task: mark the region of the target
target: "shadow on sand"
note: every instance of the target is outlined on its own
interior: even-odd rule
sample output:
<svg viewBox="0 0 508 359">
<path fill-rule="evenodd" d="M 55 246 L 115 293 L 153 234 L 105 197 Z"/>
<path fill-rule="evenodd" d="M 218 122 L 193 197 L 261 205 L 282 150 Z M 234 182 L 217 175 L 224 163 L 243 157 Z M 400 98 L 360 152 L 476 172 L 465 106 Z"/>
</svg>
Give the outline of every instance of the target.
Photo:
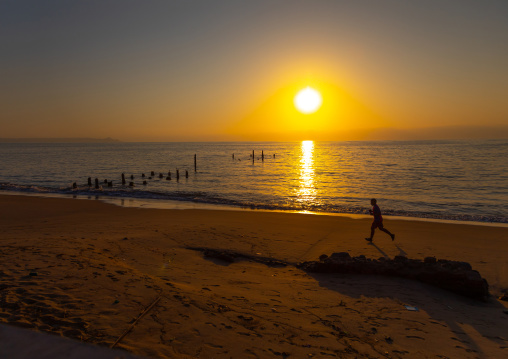
<svg viewBox="0 0 508 359">
<path fill-rule="evenodd" d="M 422 283 L 403 278 L 388 277 L 372 275 L 307 273 L 317 281 L 320 286 L 355 299 L 368 298 L 391 298 L 402 303 L 419 308 L 437 322 L 445 324 L 467 352 L 473 352 L 482 357 L 486 355 L 469 335 L 462 329 L 467 326 L 473 327 L 482 336 L 498 344 L 500 348 L 508 348 L 508 339 L 506 335 L 508 331 L 508 323 L 503 312 L 504 307 L 496 298 L 492 297 L 486 303 L 465 297 Z M 385 257 L 386 255 L 383 251 L 373 244 Z M 405 252 L 399 248 L 401 254 Z"/>
<path fill-rule="evenodd" d="M 508 350 L 508 338 L 504 338 L 508 332 L 508 320 L 503 312 L 504 306 L 496 299 L 492 297 L 486 302 L 468 298 L 419 282 L 403 278 L 374 275 L 350 274 L 337 274 L 307 273 L 310 277 L 315 279 L 319 286 L 361 301 L 365 298 L 390 298 L 401 305 L 401 311 L 405 311 L 403 304 L 417 307 L 433 319 L 427 323 L 419 323 L 423 326 L 430 325 L 426 328 L 427 332 L 432 325 L 446 326 L 449 330 L 446 335 L 457 341 L 456 348 L 461 348 L 470 353 L 474 353 L 480 357 L 487 357 L 473 338 L 466 333 L 463 328 L 470 327 L 485 338 L 496 343 L 500 349 Z M 294 264 L 271 258 L 261 257 L 224 250 L 218 250 L 202 248 L 188 248 L 206 253 L 204 258 L 218 265 L 226 266 L 238 260 L 249 260 L 258 262 L 273 268 L 290 266 Z M 386 258 L 390 258 L 380 247 L 373 243 L 371 244 Z M 402 320 L 402 314 L 400 318 L 385 317 L 380 320 Z M 407 254 L 397 245 L 401 256 Z M 366 321 L 375 320 L 367 315 Z M 416 336 L 406 336 L 411 338 Z"/>
<path fill-rule="evenodd" d="M 368 244 L 376 248 L 385 259 L 390 259 L 390 257 L 379 247 L 373 242 L 372 242 Z"/>
<path fill-rule="evenodd" d="M 376 248 L 385 259 L 390 259 L 390 258 L 387 253 L 382 250 L 379 246 L 377 246 L 375 242 L 370 243 L 368 244 L 371 245 Z M 396 244 L 395 243 L 395 247 L 399 250 L 399 254 L 397 255 L 407 257 L 407 253 L 401 248 Z"/>
</svg>

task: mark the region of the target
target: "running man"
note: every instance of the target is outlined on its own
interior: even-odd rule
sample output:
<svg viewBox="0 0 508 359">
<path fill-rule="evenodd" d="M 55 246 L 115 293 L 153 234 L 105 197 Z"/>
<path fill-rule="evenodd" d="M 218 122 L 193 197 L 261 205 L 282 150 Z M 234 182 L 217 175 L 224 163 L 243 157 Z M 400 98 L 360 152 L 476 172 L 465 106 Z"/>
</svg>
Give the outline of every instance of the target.
<svg viewBox="0 0 508 359">
<path fill-rule="evenodd" d="M 393 234 L 388 230 L 383 227 L 383 220 L 379 206 L 377 204 L 377 200 L 373 198 L 371 200 L 371 204 L 373 207 L 370 211 L 369 209 L 370 214 L 374 216 L 374 221 L 372 222 L 371 229 L 371 233 L 369 238 L 365 238 L 365 240 L 372 243 L 372 241 L 376 227 L 377 228 L 386 233 L 391 236 L 392 242 L 395 238 L 395 235 Z"/>
</svg>

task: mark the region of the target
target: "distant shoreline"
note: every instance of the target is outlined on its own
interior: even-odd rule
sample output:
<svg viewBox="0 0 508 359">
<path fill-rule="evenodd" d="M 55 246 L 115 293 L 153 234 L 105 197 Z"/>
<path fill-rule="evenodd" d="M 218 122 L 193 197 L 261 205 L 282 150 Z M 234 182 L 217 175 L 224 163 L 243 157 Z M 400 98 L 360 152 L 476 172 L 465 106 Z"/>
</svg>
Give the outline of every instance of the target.
<svg viewBox="0 0 508 359">
<path fill-rule="evenodd" d="M 294 143 L 292 142 L 300 143 L 300 140 L 296 141 L 252 141 L 248 140 L 244 141 L 170 141 L 126 141 L 109 138 L 100 139 L 96 138 L 0 138 L 0 143 L 67 143 L 254 143 Z M 340 140 L 332 141 L 324 140 L 311 142 L 324 143 L 401 143 L 410 142 L 423 143 L 427 142 L 431 143 L 442 142 L 481 141 L 504 141 L 508 140 L 508 137 L 504 138 L 461 138 L 433 139 L 395 140 L 390 139 L 378 140 Z"/>
<path fill-rule="evenodd" d="M 91 138 L 0 138 L 0 143 L 114 143 L 121 142 L 120 140 L 114 139 L 108 137 L 103 139 Z"/>
</svg>

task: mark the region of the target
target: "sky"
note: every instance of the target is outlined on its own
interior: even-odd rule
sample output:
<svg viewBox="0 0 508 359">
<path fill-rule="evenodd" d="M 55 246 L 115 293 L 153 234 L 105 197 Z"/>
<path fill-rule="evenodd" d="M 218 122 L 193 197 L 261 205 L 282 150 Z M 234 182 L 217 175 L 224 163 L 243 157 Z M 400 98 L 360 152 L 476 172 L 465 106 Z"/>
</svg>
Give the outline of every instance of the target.
<svg viewBox="0 0 508 359">
<path fill-rule="evenodd" d="M 420 1 L 386 0 L 300 0 L 214 1 L 210 0 L 134 1 L 8 1 L 0 0 L 0 138 L 57 137 L 110 137 L 124 141 L 212 141 L 399 140 L 456 138 L 508 138 L 508 0 L 425 0 Z M 309 86 L 320 92 L 323 100 L 321 109 L 311 114 L 302 114 L 294 107 L 293 99 L 299 90 Z"/>
</svg>

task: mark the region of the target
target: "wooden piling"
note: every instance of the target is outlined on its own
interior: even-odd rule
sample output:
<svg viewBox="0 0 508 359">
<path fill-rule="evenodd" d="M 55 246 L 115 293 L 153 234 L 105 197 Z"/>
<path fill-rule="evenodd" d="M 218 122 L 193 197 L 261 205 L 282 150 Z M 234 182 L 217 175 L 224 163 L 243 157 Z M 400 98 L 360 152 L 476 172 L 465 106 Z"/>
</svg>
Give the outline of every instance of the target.
<svg viewBox="0 0 508 359">
<path fill-rule="evenodd" d="M 92 186 L 92 182 L 91 177 L 88 177 L 88 186 L 91 187 Z"/>
<path fill-rule="evenodd" d="M 147 181 L 145 179 L 143 182 L 143 185 L 147 185 Z"/>
<path fill-rule="evenodd" d="M 153 171 L 151 171 L 151 175 L 152 177 L 155 176 L 155 172 Z"/>
<path fill-rule="evenodd" d="M 108 187 L 113 187 L 113 182 L 111 181 L 108 182 Z"/>
<path fill-rule="evenodd" d="M 262 156 L 261 157 L 263 162 L 264 160 L 264 152 L 262 149 Z"/>
<path fill-rule="evenodd" d="M 185 177 L 188 178 L 189 176 L 187 169 L 185 172 Z"/>
<path fill-rule="evenodd" d="M 123 172 L 121 176 L 122 176 L 122 185 L 125 185 L 126 184 L 125 175 Z"/>
<path fill-rule="evenodd" d="M 234 161 L 235 157 L 234 152 L 232 155 L 232 158 Z"/>
<path fill-rule="evenodd" d="M 143 172 L 142 174 L 142 178 L 145 178 L 145 174 Z"/>
<path fill-rule="evenodd" d="M 106 178 L 104 181 L 104 184 L 107 184 L 108 182 L 108 180 Z"/>
<path fill-rule="evenodd" d="M 197 171 L 197 156 L 195 153 L 194 158 L 194 169 L 196 173 Z"/>
<path fill-rule="evenodd" d="M 99 182 L 98 178 L 95 178 L 95 188 L 98 189 L 99 189 Z"/>
<path fill-rule="evenodd" d="M 132 175 L 130 176 L 131 180 L 134 180 L 134 175 Z"/>
<path fill-rule="evenodd" d="M 159 178 L 162 179 L 164 177 L 162 173 L 159 173 Z"/>
<path fill-rule="evenodd" d="M 176 173 L 176 179 L 178 182 L 179 178 L 179 171 L 177 168 Z"/>
<path fill-rule="evenodd" d="M 255 158 L 254 149 L 252 152 L 252 161 L 254 164 Z"/>
<path fill-rule="evenodd" d="M 129 186 L 131 187 L 134 187 L 134 182 L 129 182 Z"/>
<path fill-rule="evenodd" d="M 77 184 L 75 181 L 72 186 L 73 189 L 77 189 Z"/>
</svg>

